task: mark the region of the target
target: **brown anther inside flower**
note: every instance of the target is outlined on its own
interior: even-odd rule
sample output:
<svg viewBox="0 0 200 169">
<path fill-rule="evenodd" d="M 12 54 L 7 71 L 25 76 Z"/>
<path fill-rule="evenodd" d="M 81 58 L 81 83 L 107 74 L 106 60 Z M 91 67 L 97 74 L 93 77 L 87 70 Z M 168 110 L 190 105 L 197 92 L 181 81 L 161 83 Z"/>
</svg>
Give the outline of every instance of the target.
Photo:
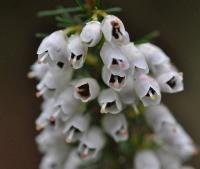
<svg viewBox="0 0 200 169">
<path fill-rule="evenodd" d="M 89 84 L 87 83 L 88 84 L 84 84 L 76 88 L 78 94 L 82 97 L 88 99 L 86 98 L 90 97 Z"/>
</svg>

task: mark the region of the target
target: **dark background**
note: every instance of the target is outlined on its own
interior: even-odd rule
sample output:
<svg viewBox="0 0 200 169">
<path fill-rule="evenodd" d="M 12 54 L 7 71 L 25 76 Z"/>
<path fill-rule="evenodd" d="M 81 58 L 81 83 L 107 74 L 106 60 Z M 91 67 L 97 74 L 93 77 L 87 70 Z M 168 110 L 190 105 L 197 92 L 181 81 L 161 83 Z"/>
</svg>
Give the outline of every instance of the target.
<svg viewBox="0 0 200 169">
<path fill-rule="evenodd" d="M 8 1 L 2 1 L 0 7 L 0 92 L 0 169 L 37 169 L 39 161 L 39 156 L 34 142 L 34 138 L 36 133 L 34 129 L 34 121 L 39 113 L 39 101 L 34 97 L 35 89 L 34 82 L 26 79 L 26 75 L 30 65 L 36 58 L 36 50 L 40 40 L 35 38 L 34 34 L 37 32 L 51 32 L 56 29 L 54 19 L 40 19 L 36 17 L 36 12 L 45 9 L 53 9 L 56 5 L 63 4 L 74 4 L 73 0 L 64 0 L 60 1 L 52 0 L 12 0 Z M 171 108 L 178 120 L 192 136 L 196 143 L 200 145 L 200 113 L 199 109 L 200 103 L 200 79 L 199 75 L 200 71 L 200 1 L 198 0 L 119 0 L 103 0 L 109 6 L 121 6 L 124 10 L 121 14 L 117 14 L 122 18 L 131 37 L 134 40 L 154 30 L 159 30 L 162 34 L 156 41 L 169 55 L 180 70 L 184 72 L 185 91 L 179 94 L 167 95 L 163 96 L 163 101 Z M 198 155 L 190 162 L 198 169 L 200 166 L 200 159 Z"/>
</svg>

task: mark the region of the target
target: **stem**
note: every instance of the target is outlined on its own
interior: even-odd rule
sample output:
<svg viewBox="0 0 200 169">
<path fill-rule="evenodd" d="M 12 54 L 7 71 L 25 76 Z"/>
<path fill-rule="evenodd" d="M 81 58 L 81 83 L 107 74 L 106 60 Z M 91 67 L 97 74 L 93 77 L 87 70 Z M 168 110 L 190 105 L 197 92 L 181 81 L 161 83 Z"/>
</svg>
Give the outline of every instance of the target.
<svg viewBox="0 0 200 169">
<path fill-rule="evenodd" d="M 94 10 L 96 7 L 96 1 L 94 0 L 85 0 L 85 2 L 87 5 L 90 11 Z"/>
<path fill-rule="evenodd" d="M 80 31 L 81 29 L 81 25 L 75 25 L 77 26 L 66 27 L 68 28 L 64 29 L 64 34 L 67 35 L 71 34 L 72 33 L 76 33 Z"/>
</svg>

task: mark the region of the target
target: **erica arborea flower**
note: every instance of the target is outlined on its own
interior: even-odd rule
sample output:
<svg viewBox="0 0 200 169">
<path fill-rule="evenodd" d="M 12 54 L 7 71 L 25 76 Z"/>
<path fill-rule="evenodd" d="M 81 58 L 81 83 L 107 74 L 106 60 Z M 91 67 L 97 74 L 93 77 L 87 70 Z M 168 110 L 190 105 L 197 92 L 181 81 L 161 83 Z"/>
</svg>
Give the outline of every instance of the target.
<svg viewBox="0 0 200 169">
<path fill-rule="evenodd" d="M 105 139 L 103 134 L 101 130 L 102 129 L 100 129 L 96 127 L 92 127 L 84 134 L 80 141 L 78 148 L 78 153 L 81 159 L 84 160 L 94 160 L 98 158 L 100 152 L 104 146 L 105 142 Z"/>
<path fill-rule="evenodd" d="M 104 66 L 102 70 L 102 78 L 105 83 L 105 84 L 114 89 L 118 91 L 122 89 L 125 86 L 127 77 L 127 73 L 125 72 L 123 72 L 113 73 Z"/>
<path fill-rule="evenodd" d="M 100 55 L 104 63 L 108 70 L 109 69 L 112 73 L 116 73 L 127 70 L 129 68 L 129 64 L 127 59 L 125 55 L 124 56 L 122 52 L 121 52 L 119 48 L 113 46 L 107 42 L 105 42 L 100 52 Z"/>
<path fill-rule="evenodd" d="M 87 23 L 86 24 L 82 30 L 81 34 L 80 35 L 81 40 L 89 47 L 93 47 L 96 46 L 101 39 L 102 37 L 101 27 L 101 23 L 97 21 L 91 21 Z"/>
<path fill-rule="evenodd" d="M 161 49 L 155 45 L 150 43 L 143 43 L 145 44 L 141 44 L 137 46 L 140 51 L 141 52 L 142 52 L 145 57 L 147 61 L 147 62 L 152 70 L 153 72 L 156 67 L 157 66 L 170 61 L 169 57 L 164 53 L 162 49 Z"/>
<path fill-rule="evenodd" d="M 131 70 L 130 70 L 133 74 L 137 75 L 137 73 L 145 73 L 145 74 L 149 73 L 149 68 L 147 64 L 144 56 L 137 47 L 135 47 L 133 43 L 128 43 L 130 44 L 124 45 L 122 46 L 121 49 L 122 52 L 128 59 L 130 67 Z"/>
<path fill-rule="evenodd" d="M 90 101 L 94 99 L 98 96 L 99 92 L 100 89 L 98 84 L 96 80 L 92 78 L 84 78 L 82 79 L 81 79 L 76 82 L 75 81 L 74 90 L 74 97 L 81 100 L 82 102 L 86 102 Z"/>
<path fill-rule="evenodd" d="M 134 158 L 134 168 L 137 169 L 161 169 L 160 163 L 159 160 L 154 152 L 150 150 L 141 150 L 137 152 Z"/>
<path fill-rule="evenodd" d="M 162 128 L 163 123 L 174 123 L 175 125 L 176 121 L 174 117 L 167 107 L 165 105 L 161 104 L 160 105 L 150 106 L 147 108 L 144 114 L 148 124 L 151 128 L 153 128 L 154 131 L 157 132 Z"/>
<path fill-rule="evenodd" d="M 76 115 L 67 121 L 66 122 L 65 127 L 64 125 L 63 133 L 65 137 L 66 142 L 68 143 L 72 143 L 78 141 L 82 136 L 84 132 L 88 129 L 90 120 L 89 116 L 81 114 L 76 114 Z"/>
<path fill-rule="evenodd" d="M 171 93 L 176 93 L 182 91 L 184 89 L 183 80 L 183 73 L 177 71 L 177 69 L 170 63 L 166 63 L 161 65 L 160 65 L 156 72 L 155 73 L 156 79 L 159 84 L 160 87 L 162 92 Z"/>
<path fill-rule="evenodd" d="M 119 97 L 116 92 L 111 89 L 106 89 L 102 91 L 99 96 L 98 101 L 101 107 L 101 111 L 99 112 L 103 113 L 107 113 L 116 114 L 122 111 L 122 105 L 120 100 Z"/>
<path fill-rule="evenodd" d="M 129 35 L 125 29 L 124 25 L 121 20 L 117 17 L 113 15 L 107 15 L 102 22 L 102 31 L 106 40 L 107 41 L 114 44 L 121 45 L 127 44 L 130 41 L 129 36 Z"/>
<path fill-rule="evenodd" d="M 128 130 L 127 121 L 124 115 L 120 113 L 120 114 L 115 115 L 109 114 L 105 115 L 102 121 L 102 125 L 106 133 L 108 133 L 116 142 L 120 142 L 125 141 L 127 140 L 129 135 Z"/>
<path fill-rule="evenodd" d="M 47 64 L 39 64 L 36 62 L 31 66 L 30 70 L 31 69 L 27 76 L 29 77 L 27 78 L 33 79 L 31 78 L 36 78 L 37 80 L 41 80 L 45 75 L 48 71 L 49 69 L 49 65 Z"/>
<path fill-rule="evenodd" d="M 86 45 L 82 42 L 80 36 L 76 35 L 71 35 L 71 37 L 69 37 L 67 45 L 68 59 L 70 63 L 74 69 L 78 69 L 82 67 L 84 63 L 86 55 L 87 55 L 87 49 Z"/>
<path fill-rule="evenodd" d="M 145 74 L 142 74 L 136 79 L 135 84 L 135 90 L 137 95 L 144 105 L 145 106 L 156 105 L 160 103 L 161 97 L 160 89 L 158 84 L 155 79 Z"/>
<path fill-rule="evenodd" d="M 66 38 L 63 31 L 61 30 L 54 32 L 45 38 L 44 39 L 41 43 L 39 47 L 37 52 L 38 58 L 38 62 L 41 63 L 46 63 L 53 64 L 61 58 L 63 57 L 66 58 L 66 63 L 67 61 L 67 51 L 66 44 L 67 46 Z"/>
<path fill-rule="evenodd" d="M 55 96 L 56 93 L 57 95 L 62 91 L 64 87 L 68 85 L 69 80 L 71 80 L 72 72 L 72 71 L 70 68 L 64 71 L 58 71 L 60 72 L 54 71 L 49 71 L 40 82 L 37 86 L 38 93 L 37 91 L 36 95 L 37 97 L 41 97 L 42 96 L 47 99 L 53 96 Z"/>
</svg>

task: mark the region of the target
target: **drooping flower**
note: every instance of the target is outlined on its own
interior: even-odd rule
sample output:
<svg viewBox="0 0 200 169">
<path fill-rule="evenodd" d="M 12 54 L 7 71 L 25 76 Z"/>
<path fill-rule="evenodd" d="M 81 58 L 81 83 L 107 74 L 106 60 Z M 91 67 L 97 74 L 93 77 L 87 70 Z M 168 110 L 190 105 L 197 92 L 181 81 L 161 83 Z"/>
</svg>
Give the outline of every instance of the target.
<svg viewBox="0 0 200 169">
<path fill-rule="evenodd" d="M 68 55 L 68 59 L 70 63 L 74 69 L 79 69 L 83 66 L 85 59 L 85 58 L 87 54 L 87 49 L 86 45 L 82 42 L 80 37 L 77 35 L 71 35 L 71 36 L 68 40 L 67 49 Z"/>
<path fill-rule="evenodd" d="M 101 27 L 101 23 L 97 21 L 91 21 L 87 23 L 82 30 L 82 31 L 80 35 L 81 40 L 89 47 L 93 47 L 97 45 L 98 44 L 102 37 Z"/>
<path fill-rule="evenodd" d="M 38 62 L 41 63 L 45 63 L 54 64 L 61 58 L 66 58 L 66 63 L 67 61 L 67 51 L 66 44 L 67 46 L 66 38 L 63 31 L 61 30 L 54 32 L 45 38 L 41 43 L 39 47 L 37 52 L 38 58 Z"/>
<path fill-rule="evenodd" d="M 102 31 L 106 40 L 107 41 L 114 44 L 121 45 L 127 44 L 130 41 L 129 36 L 129 35 L 125 29 L 124 25 L 121 20 L 117 17 L 113 15 L 107 15 L 102 22 Z"/>
<path fill-rule="evenodd" d="M 128 129 L 127 121 L 124 115 L 120 113 L 121 114 L 113 115 L 111 114 L 105 115 L 102 121 L 102 125 L 104 129 L 106 132 L 107 133 L 117 142 L 122 142 L 127 140 L 129 136 Z"/>
</svg>

